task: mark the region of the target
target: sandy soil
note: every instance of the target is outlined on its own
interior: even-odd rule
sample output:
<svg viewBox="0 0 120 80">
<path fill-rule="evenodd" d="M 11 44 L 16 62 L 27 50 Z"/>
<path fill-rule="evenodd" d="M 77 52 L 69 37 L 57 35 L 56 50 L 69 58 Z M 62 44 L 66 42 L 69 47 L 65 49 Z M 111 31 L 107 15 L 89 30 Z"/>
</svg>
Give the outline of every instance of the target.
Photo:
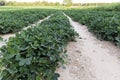
<svg viewBox="0 0 120 80">
<path fill-rule="evenodd" d="M 70 42 L 68 46 L 67 45 L 68 57 L 69 60 L 67 66 L 66 64 L 66 69 L 61 69 L 63 68 L 58 69 L 57 72 L 60 73 L 61 77 L 60 76 L 59 80 L 120 80 L 120 48 L 119 48 L 115 46 L 111 43 L 106 41 L 101 41 L 97 39 L 96 38 L 96 37 L 89 32 L 86 26 L 81 25 L 78 23 L 71 20 L 72 19 L 68 17 L 72 26 L 73 26 L 75 30 L 79 33 L 82 38 L 83 39 L 77 39 L 76 38 L 77 42 Z"/>
<path fill-rule="evenodd" d="M 39 20 L 36 22 L 35 23 L 23 28 L 22 30 L 26 30 L 31 27 L 35 27 L 34 26 L 39 24 L 45 20 L 50 18 L 53 14 L 51 14 L 51 15 L 41 20 Z M 0 35 L 0 37 L 2 37 L 4 41 L 6 41 L 4 40 L 8 41 L 10 37 L 15 37 L 15 33 L 11 34 Z M 4 44 L 5 46 L 5 42 L 0 42 L 0 46 L 1 48 Z M 19 31 L 18 33 L 20 33 Z"/>
</svg>

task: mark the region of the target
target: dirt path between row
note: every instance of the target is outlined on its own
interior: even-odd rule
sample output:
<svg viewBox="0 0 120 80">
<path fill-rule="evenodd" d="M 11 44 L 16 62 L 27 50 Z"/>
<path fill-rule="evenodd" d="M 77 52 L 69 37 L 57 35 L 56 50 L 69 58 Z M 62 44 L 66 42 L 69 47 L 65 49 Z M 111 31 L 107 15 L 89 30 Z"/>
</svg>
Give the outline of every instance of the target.
<svg viewBox="0 0 120 80">
<path fill-rule="evenodd" d="M 82 38 L 83 39 L 77 39 L 76 38 L 77 42 L 70 42 L 68 46 L 67 47 L 69 63 L 66 65 L 66 69 L 58 69 L 57 72 L 59 72 L 61 76 L 59 79 L 60 80 L 120 80 L 120 48 L 119 48 L 115 46 L 111 43 L 106 41 L 101 41 L 97 39 L 96 38 L 96 37 L 89 32 L 86 26 L 80 25 L 79 23 L 72 21 L 70 17 L 68 17 L 71 24 L 78 33 L 79 33 Z"/>
</svg>

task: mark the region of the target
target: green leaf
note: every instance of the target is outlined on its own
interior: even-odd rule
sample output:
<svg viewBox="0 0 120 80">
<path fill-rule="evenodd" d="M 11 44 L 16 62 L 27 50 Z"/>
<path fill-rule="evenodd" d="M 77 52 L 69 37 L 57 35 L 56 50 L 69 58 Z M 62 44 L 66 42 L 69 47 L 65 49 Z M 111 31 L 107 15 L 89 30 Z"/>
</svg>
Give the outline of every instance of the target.
<svg viewBox="0 0 120 80">
<path fill-rule="evenodd" d="M 28 58 L 25 60 L 26 65 L 30 65 L 32 60 L 32 57 Z"/>
<path fill-rule="evenodd" d="M 4 38 L 0 37 L 0 42 L 4 40 L 2 39 Z"/>
<path fill-rule="evenodd" d="M 23 59 L 21 59 L 19 63 L 19 66 L 23 66 L 25 64 L 25 60 Z"/>
<path fill-rule="evenodd" d="M 36 80 L 42 80 L 39 74 L 37 77 L 36 75 Z"/>
<path fill-rule="evenodd" d="M 10 47 L 8 47 L 8 50 L 10 54 L 15 54 L 16 52 L 14 48 Z"/>
<path fill-rule="evenodd" d="M 31 56 L 30 58 L 25 58 L 27 59 L 20 58 L 19 66 L 20 65 L 21 66 L 26 65 L 30 65 L 32 60 Z"/>
<path fill-rule="evenodd" d="M 12 58 L 16 55 L 14 54 L 5 54 L 4 56 L 6 60 L 7 58 L 7 60 Z"/>
</svg>

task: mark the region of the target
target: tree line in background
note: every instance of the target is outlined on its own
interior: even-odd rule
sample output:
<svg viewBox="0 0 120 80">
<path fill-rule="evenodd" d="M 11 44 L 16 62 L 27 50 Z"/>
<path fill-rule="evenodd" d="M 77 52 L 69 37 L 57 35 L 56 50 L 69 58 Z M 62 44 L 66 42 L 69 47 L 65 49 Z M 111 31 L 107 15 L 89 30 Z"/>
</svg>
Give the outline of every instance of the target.
<svg viewBox="0 0 120 80">
<path fill-rule="evenodd" d="M 73 5 L 72 0 L 63 0 L 63 3 L 61 4 L 58 2 L 55 3 L 51 2 L 44 1 L 40 2 L 42 1 L 32 2 L 22 2 L 10 1 L 8 2 L 4 0 L 0 0 L 0 6 L 72 6 Z"/>
<path fill-rule="evenodd" d="M 22 2 L 10 1 L 8 2 L 4 0 L 0 0 L 0 6 L 102 6 L 110 4 L 110 6 L 113 5 L 111 6 L 115 5 L 116 7 L 116 3 L 111 3 L 113 4 L 107 3 L 73 3 L 72 0 L 63 0 L 63 3 L 56 2 L 56 3 L 44 1 L 30 2 Z M 120 6 L 120 3 L 117 3 L 117 6 L 119 4 Z"/>
</svg>

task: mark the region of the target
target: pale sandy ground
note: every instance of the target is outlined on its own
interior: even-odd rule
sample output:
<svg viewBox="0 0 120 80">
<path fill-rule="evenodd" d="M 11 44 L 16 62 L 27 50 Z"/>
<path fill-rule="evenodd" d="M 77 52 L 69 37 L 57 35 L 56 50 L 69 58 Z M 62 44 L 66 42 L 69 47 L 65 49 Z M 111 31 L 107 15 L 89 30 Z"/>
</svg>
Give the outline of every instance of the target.
<svg viewBox="0 0 120 80">
<path fill-rule="evenodd" d="M 96 37 L 89 32 L 86 26 L 81 25 L 78 23 L 71 20 L 71 18 L 69 18 L 71 24 L 78 33 L 79 33 L 82 38 L 83 39 L 77 39 L 76 38 L 77 42 L 70 42 L 68 46 L 67 45 L 68 57 L 69 60 L 67 66 L 66 64 L 66 69 L 62 69 L 62 68 L 57 70 L 58 74 L 59 72 L 61 76 L 59 79 L 60 80 L 120 80 L 120 48 L 119 48 L 115 46 L 111 43 L 106 41 L 101 41 L 97 39 L 96 38 Z"/>
<path fill-rule="evenodd" d="M 34 26 L 39 24 L 45 20 L 49 19 L 53 14 L 51 14 L 51 15 L 41 20 L 39 20 L 36 22 L 35 23 L 23 28 L 22 30 L 26 30 L 31 27 L 35 27 Z M 10 37 L 15 37 L 15 33 L 11 34 L 0 35 L 0 38 L 1 36 L 4 40 L 8 41 Z M 6 44 L 5 43 L 5 42 L 0 42 L 0 47 Z M 19 31 L 18 33 L 20 33 Z"/>
</svg>

